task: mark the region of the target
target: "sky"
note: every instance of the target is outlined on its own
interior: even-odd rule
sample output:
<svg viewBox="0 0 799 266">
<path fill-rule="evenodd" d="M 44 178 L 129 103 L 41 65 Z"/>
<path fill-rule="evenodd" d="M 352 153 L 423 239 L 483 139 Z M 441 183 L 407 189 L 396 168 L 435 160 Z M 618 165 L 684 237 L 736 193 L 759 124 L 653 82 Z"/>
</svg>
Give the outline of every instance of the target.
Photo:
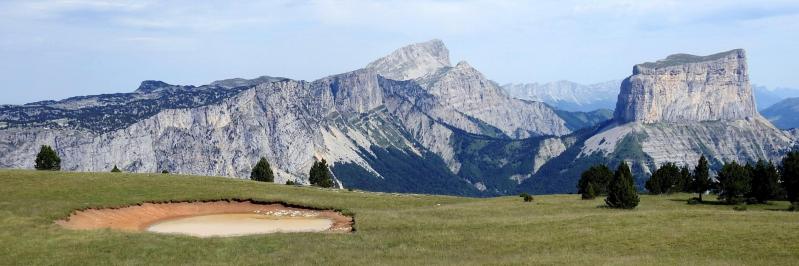
<svg viewBox="0 0 799 266">
<path fill-rule="evenodd" d="M 569 80 L 586 84 L 626 78 L 635 64 L 660 59 L 675 52 L 703 55 L 739 48 L 747 49 L 751 82 L 769 87 L 799 87 L 799 1 L 681 0 L 529 1 L 416 1 L 412 0 L 360 1 L 217 1 L 183 0 L 163 1 L 55 0 L 51 1 L 21 0 L 2 0 L 0 4 L 0 104 L 14 104 L 104 93 L 133 92 L 142 80 L 161 80 L 171 84 L 200 85 L 216 80 L 237 77 L 252 78 L 264 75 L 310 80 L 357 69 L 401 46 L 440 38 L 449 48 L 453 63 L 464 60 L 498 83 L 541 82 Z"/>
</svg>

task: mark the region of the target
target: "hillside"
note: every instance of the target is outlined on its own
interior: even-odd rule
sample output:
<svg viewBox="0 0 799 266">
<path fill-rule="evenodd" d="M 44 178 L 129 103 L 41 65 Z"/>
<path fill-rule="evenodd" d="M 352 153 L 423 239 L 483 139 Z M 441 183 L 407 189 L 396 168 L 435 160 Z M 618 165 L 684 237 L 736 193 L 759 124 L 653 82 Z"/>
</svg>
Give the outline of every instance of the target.
<svg viewBox="0 0 799 266">
<path fill-rule="evenodd" d="M 14 243 L 2 245 L 1 264 L 22 265 L 52 264 L 55 260 L 64 265 L 111 264 L 189 264 L 336 264 L 359 265 L 392 264 L 565 264 L 590 265 L 603 264 L 630 265 L 653 264 L 731 264 L 786 265 L 799 261 L 798 249 L 799 227 L 794 213 L 773 210 L 786 208 L 785 201 L 763 206 L 750 206 L 748 211 L 733 211 L 729 205 L 688 205 L 684 202 L 691 195 L 643 196 L 638 208 L 629 212 L 596 207 L 602 204 L 602 199 L 586 201 L 575 195 L 536 196 L 533 203 L 525 203 L 517 196 L 483 199 L 407 194 L 392 194 L 287 186 L 211 177 L 145 174 L 75 173 L 0 170 L 0 243 Z M 190 200 L 207 200 L 224 198 L 257 199 L 268 201 L 279 201 L 308 206 L 342 209 L 355 215 L 355 232 L 348 234 L 297 233 L 225 238 L 204 238 L 110 231 L 72 231 L 61 228 L 53 223 L 79 208 L 129 205 L 149 201 Z"/>
<path fill-rule="evenodd" d="M 777 127 L 783 129 L 799 128 L 799 97 L 785 99 L 778 102 L 761 111 L 762 115 Z"/>
</svg>

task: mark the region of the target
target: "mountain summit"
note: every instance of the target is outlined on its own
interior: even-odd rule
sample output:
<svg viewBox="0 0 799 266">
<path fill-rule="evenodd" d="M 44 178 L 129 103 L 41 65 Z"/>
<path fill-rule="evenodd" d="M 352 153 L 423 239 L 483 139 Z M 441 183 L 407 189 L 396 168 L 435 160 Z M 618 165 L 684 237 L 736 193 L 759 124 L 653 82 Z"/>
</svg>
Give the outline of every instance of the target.
<svg viewBox="0 0 799 266">
<path fill-rule="evenodd" d="M 441 40 L 435 39 L 425 42 L 413 44 L 397 49 L 389 55 L 369 63 L 366 68 L 373 69 L 379 74 L 387 78 L 395 80 L 406 80 L 419 78 L 427 74 L 432 73 L 441 68 L 451 66 L 449 55 L 449 51 Z"/>
</svg>

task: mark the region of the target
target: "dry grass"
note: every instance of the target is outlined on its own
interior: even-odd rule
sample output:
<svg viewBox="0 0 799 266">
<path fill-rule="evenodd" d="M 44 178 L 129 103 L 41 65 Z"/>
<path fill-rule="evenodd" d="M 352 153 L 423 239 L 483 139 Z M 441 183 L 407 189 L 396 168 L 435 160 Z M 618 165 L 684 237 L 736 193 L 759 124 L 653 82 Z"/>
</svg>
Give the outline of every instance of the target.
<svg viewBox="0 0 799 266">
<path fill-rule="evenodd" d="M 122 264 L 153 265 L 174 264 L 197 265 L 240 264 L 465 264 L 625 264 L 630 265 L 679 264 L 726 265 L 732 264 L 795 265 L 799 260 L 799 213 L 786 212 L 787 202 L 749 207 L 747 211 L 734 211 L 730 205 L 687 205 L 685 200 L 693 195 L 642 196 L 638 209 L 629 211 L 600 208 L 602 199 L 585 201 L 574 195 L 536 196 L 534 202 L 525 202 L 517 196 L 483 199 L 436 196 L 338 191 L 268 184 L 220 178 L 153 174 L 69 173 L 2 170 L 0 178 L 0 264 L 24 265 L 47 264 Z M 70 231 L 55 225 L 53 221 L 66 217 L 73 209 L 120 206 L 150 201 L 225 199 L 246 198 L 344 210 L 356 214 L 355 234 L 301 233 L 206 239 L 141 232 L 91 231 Z"/>
</svg>

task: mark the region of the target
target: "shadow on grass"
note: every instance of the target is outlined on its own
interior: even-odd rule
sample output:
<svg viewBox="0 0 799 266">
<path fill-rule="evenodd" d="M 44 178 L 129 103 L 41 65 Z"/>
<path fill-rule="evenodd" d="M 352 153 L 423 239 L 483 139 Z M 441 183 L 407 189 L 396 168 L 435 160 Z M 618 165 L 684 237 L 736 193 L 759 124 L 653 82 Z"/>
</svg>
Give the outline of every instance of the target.
<svg viewBox="0 0 799 266">
<path fill-rule="evenodd" d="M 704 200 L 700 202 L 698 202 L 694 205 L 731 205 L 719 200 L 713 201 L 708 200 Z M 688 199 L 669 199 L 670 201 L 687 203 L 690 200 Z"/>
</svg>

